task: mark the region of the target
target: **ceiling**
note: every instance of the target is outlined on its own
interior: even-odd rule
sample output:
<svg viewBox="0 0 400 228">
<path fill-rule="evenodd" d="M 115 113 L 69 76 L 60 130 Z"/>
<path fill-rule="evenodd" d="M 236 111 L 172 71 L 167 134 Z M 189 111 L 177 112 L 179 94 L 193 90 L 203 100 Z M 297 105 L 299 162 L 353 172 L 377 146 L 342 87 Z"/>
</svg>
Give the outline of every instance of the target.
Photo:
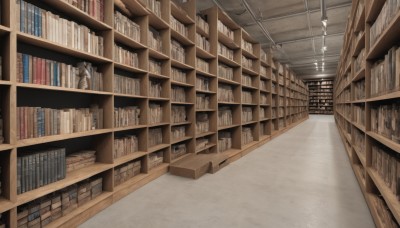
<svg viewBox="0 0 400 228">
<path fill-rule="evenodd" d="M 320 0 L 208 0 L 197 1 L 197 5 L 199 11 L 213 6 L 213 4 L 217 4 L 226 12 L 254 38 L 258 40 L 265 48 L 272 47 L 274 57 L 282 63 L 287 63 L 302 79 L 329 77 L 335 76 L 341 49 L 343 44 L 343 38 L 348 17 L 351 7 L 351 0 L 325 0 L 327 17 L 328 17 L 327 34 L 325 37 L 325 45 L 328 49 L 323 53 L 322 49 L 323 45 L 322 37 L 323 33 L 321 18 L 321 7 Z M 316 68 L 316 61 L 318 65 L 318 71 Z M 253 19 L 252 14 L 255 16 L 256 20 Z M 267 38 L 269 33 L 271 39 Z"/>
</svg>

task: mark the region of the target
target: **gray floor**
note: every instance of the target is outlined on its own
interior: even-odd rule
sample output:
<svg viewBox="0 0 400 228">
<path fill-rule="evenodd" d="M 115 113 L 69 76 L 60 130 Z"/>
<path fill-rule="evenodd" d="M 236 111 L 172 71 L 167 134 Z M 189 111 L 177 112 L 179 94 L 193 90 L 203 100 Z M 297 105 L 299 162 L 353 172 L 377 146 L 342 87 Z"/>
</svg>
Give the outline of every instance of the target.
<svg viewBox="0 0 400 228">
<path fill-rule="evenodd" d="M 375 227 L 368 209 L 351 168 L 332 116 L 311 116 L 309 120 L 268 143 L 236 162 L 231 164 L 214 175 L 209 174 L 196 181 L 178 177 L 167 174 L 152 182 L 101 212 L 81 226 L 82 228 L 97 227 L 172 227 L 219 227 L 287 227 L 291 228 L 298 227 L 366 228 Z"/>
</svg>

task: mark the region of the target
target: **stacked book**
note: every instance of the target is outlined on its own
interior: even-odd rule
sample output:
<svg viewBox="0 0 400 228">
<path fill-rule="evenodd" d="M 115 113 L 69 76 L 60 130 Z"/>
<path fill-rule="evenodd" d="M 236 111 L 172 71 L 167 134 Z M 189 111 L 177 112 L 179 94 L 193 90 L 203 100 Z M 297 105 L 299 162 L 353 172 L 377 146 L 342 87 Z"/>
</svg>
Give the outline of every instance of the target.
<svg viewBox="0 0 400 228">
<path fill-rule="evenodd" d="M 130 135 L 120 138 L 115 138 L 114 141 L 114 148 L 113 155 L 114 159 L 122 157 L 133 153 L 138 151 L 138 139 L 136 135 Z"/>
<path fill-rule="evenodd" d="M 114 169 L 114 186 L 117 186 L 140 174 L 141 170 L 141 162 L 140 160 L 136 160 L 119 166 Z"/>
</svg>

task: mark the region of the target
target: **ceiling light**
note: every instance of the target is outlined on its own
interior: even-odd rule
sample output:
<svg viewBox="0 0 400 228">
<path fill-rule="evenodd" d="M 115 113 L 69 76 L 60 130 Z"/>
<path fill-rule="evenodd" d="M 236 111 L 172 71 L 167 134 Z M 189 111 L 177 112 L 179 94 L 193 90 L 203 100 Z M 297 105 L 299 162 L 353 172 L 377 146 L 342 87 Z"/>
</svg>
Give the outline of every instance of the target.
<svg viewBox="0 0 400 228">
<path fill-rule="evenodd" d="M 323 49 L 323 51 L 327 51 L 327 46 L 324 46 Z"/>
<path fill-rule="evenodd" d="M 328 19 L 327 18 L 323 18 L 322 20 L 321 18 L 321 21 L 324 27 L 326 28 L 327 26 Z"/>
</svg>

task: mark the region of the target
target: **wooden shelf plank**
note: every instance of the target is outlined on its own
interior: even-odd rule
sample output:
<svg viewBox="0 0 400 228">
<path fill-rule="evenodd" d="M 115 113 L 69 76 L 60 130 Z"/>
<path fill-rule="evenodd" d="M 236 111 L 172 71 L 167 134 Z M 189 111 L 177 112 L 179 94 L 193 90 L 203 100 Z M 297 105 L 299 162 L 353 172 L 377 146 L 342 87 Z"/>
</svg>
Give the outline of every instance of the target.
<svg viewBox="0 0 400 228">
<path fill-rule="evenodd" d="M 15 147 L 12 145 L 8 144 L 4 143 L 6 144 L 0 144 L 0 151 L 4 151 L 13 149 Z M 1 196 L 0 198 L 1 200 Z"/>
<path fill-rule="evenodd" d="M 189 65 L 185 63 L 182 63 L 176 60 L 171 58 L 171 64 L 174 68 L 175 67 L 185 70 L 193 70 L 194 68 L 194 67 Z"/>
<path fill-rule="evenodd" d="M 139 41 L 137 41 L 123 34 L 116 30 L 114 30 L 114 37 L 115 41 L 123 44 L 132 48 L 137 49 L 143 49 L 147 48 L 146 45 L 143 44 Z"/>
<path fill-rule="evenodd" d="M 400 37 L 400 35 L 396 32 L 400 30 L 400 11 L 396 13 L 391 22 L 382 33 L 373 46 L 371 47 L 367 57 L 368 60 L 372 60 L 378 58 L 384 57 L 384 56 L 388 51 L 389 49 L 395 45 L 398 41 Z"/>
<path fill-rule="evenodd" d="M 366 130 L 365 126 L 361 126 L 363 125 L 357 123 L 353 121 L 352 124 L 360 130 L 364 132 L 365 134 Z"/>
<path fill-rule="evenodd" d="M 242 126 L 250 125 L 258 123 L 258 121 L 251 121 L 243 123 L 242 122 Z"/>
<path fill-rule="evenodd" d="M 76 58 L 81 58 L 89 61 L 93 63 L 110 63 L 113 61 L 112 60 L 96 55 L 92 54 L 82 51 L 70 48 L 60 44 L 53 42 L 47 40 L 42 38 L 27 34 L 21 32 L 17 32 L 17 40 L 22 42 L 42 48 L 60 53 L 75 57 Z"/>
<path fill-rule="evenodd" d="M 234 85 L 238 86 L 236 85 L 240 85 L 240 83 L 232 80 L 227 79 L 220 77 L 218 77 L 218 82 L 221 82 L 227 84 Z"/>
<path fill-rule="evenodd" d="M 189 87 L 190 88 L 195 86 L 187 83 L 186 83 L 173 80 L 171 80 L 171 84 L 174 85 L 178 85 L 184 87 Z"/>
<path fill-rule="evenodd" d="M 121 93 L 115 93 L 113 94 L 115 98 L 122 97 L 128 98 L 139 99 L 147 99 L 147 97 L 146 96 L 138 95 L 123 94 Z"/>
<path fill-rule="evenodd" d="M 218 126 L 218 131 L 224 130 L 232 128 L 235 128 L 241 126 L 238 124 L 232 124 L 234 125 L 222 126 Z"/>
<path fill-rule="evenodd" d="M 84 94 L 103 95 L 107 95 L 111 96 L 113 94 L 110 92 L 99 91 L 91 90 L 86 90 L 71 88 L 59 87 L 55 86 L 43 85 L 38 84 L 22 83 L 16 83 L 17 87 L 22 88 L 36 89 L 47 90 L 51 90 L 63 92 L 81 93 Z"/>
<path fill-rule="evenodd" d="M 136 0 L 131 0 L 129 1 L 125 1 L 123 2 L 126 8 L 133 14 L 137 16 L 145 16 L 150 14 L 150 12 L 141 4 Z"/>
<path fill-rule="evenodd" d="M 178 139 L 174 139 L 171 143 L 171 145 L 174 144 L 180 143 L 191 139 L 194 137 L 188 136 Z"/>
<path fill-rule="evenodd" d="M 242 53 L 245 57 L 256 60 L 258 59 L 257 56 L 252 53 L 247 51 L 246 49 L 242 48 Z"/>
<path fill-rule="evenodd" d="M 148 148 L 148 153 L 152 153 L 158 151 L 168 148 L 170 145 L 171 144 L 161 144 Z"/>
<path fill-rule="evenodd" d="M 366 99 L 366 102 L 373 102 L 378 101 L 391 99 L 395 99 L 400 98 L 400 91 L 395 91 L 397 92 L 391 92 L 393 93 L 386 94 L 379 96 Z"/>
<path fill-rule="evenodd" d="M 130 72 L 135 73 L 139 73 L 146 74 L 147 72 L 145 70 L 131 66 L 123 64 L 116 62 L 114 62 L 115 69 L 116 68 L 120 69 Z"/>
<path fill-rule="evenodd" d="M 205 132 L 203 133 L 196 133 L 196 134 L 195 138 L 199 138 L 209 136 L 217 133 L 215 132 Z"/>
<path fill-rule="evenodd" d="M 162 122 L 160 123 L 148 124 L 147 127 L 152 128 L 156 127 L 160 127 L 171 124 L 168 122 Z"/>
<path fill-rule="evenodd" d="M 398 153 L 400 153 L 400 144 L 397 143 L 383 136 L 371 131 L 367 131 L 366 133 L 371 137 L 384 145 L 397 152 Z"/>
<path fill-rule="evenodd" d="M 241 67 L 241 65 L 237 63 L 237 62 L 226 57 L 222 55 L 218 54 L 218 61 L 223 63 L 231 67 L 236 68 Z"/>
<path fill-rule="evenodd" d="M 182 23 L 186 25 L 190 24 L 194 24 L 195 22 L 187 13 L 187 12 L 176 5 L 175 2 L 171 1 L 171 15 L 181 22 Z"/>
<path fill-rule="evenodd" d="M 0 197 L 0 213 L 2 213 L 8 211 L 16 206 L 15 205 L 15 204 L 8 200 L 3 197 Z"/>
<path fill-rule="evenodd" d="M 400 202 L 397 198 L 392 192 L 391 190 L 385 183 L 377 173 L 376 171 L 371 168 L 367 168 L 368 173 L 383 197 L 385 199 L 386 203 L 394 216 L 398 223 L 400 223 Z"/>
<path fill-rule="evenodd" d="M 103 134 L 110 133 L 113 131 L 110 129 L 99 129 L 97 130 L 93 130 L 84 132 L 80 132 L 68 134 L 58 135 L 47 136 L 38 138 L 35 138 L 25 139 L 17 141 L 17 147 L 24 147 L 29 146 L 46 143 L 52 142 L 65 140 L 68 139 L 78 138 Z"/>
<path fill-rule="evenodd" d="M 195 43 L 186 37 L 181 34 L 177 31 L 171 28 L 171 37 L 175 40 L 177 41 L 184 46 L 194 46 L 195 44 Z"/>
<path fill-rule="evenodd" d="M 150 59 L 151 57 L 153 58 L 161 60 L 167 60 L 169 59 L 168 55 L 164 54 L 164 53 L 154 49 L 150 48 L 148 48 L 149 52 Z"/>
<path fill-rule="evenodd" d="M 134 160 L 138 158 L 139 158 L 143 157 L 147 155 L 147 152 L 138 151 L 118 158 L 114 159 L 114 167 L 116 167 L 118 166 Z"/>
<path fill-rule="evenodd" d="M 172 123 L 171 122 L 171 126 L 176 126 L 185 125 L 189 125 L 192 123 L 188 121 L 184 121 L 186 122 Z"/>
<path fill-rule="evenodd" d="M 196 56 L 201 58 L 204 59 L 214 59 L 216 56 L 212 54 L 208 51 L 207 51 L 196 45 Z"/>
<path fill-rule="evenodd" d="M 211 148 L 216 146 L 216 144 L 214 143 L 209 143 L 206 147 L 196 150 L 196 154 Z"/>
<path fill-rule="evenodd" d="M 39 198 L 48 194 L 67 187 L 73 184 L 77 183 L 81 181 L 89 178 L 110 169 L 114 166 L 111 164 L 95 163 L 95 164 L 87 166 L 83 168 L 69 172 L 67 174 L 65 179 L 55 182 L 50 184 L 22 194 L 18 195 L 17 198 L 16 206 L 19 206 L 35 199 Z"/>
<path fill-rule="evenodd" d="M 234 40 L 233 40 L 223 33 L 219 31 L 218 32 L 218 41 L 222 43 L 224 45 L 230 49 L 235 50 L 239 49 L 241 47 L 237 44 L 236 44 Z"/>
<path fill-rule="evenodd" d="M 360 81 L 361 80 L 365 78 L 365 67 L 364 67 L 358 71 L 355 76 L 352 80 L 354 82 Z"/>
<path fill-rule="evenodd" d="M 201 35 L 207 38 L 209 38 L 209 34 L 199 26 L 196 24 L 196 32 Z"/>
<path fill-rule="evenodd" d="M 214 74 L 207 72 L 203 71 L 200 69 L 196 69 L 196 74 L 197 74 L 208 77 L 212 78 L 216 78 L 217 76 Z"/>
<path fill-rule="evenodd" d="M 365 7 L 366 6 L 362 7 L 362 11 L 359 19 L 357 20 L 355 25 L 354 26 L 354 32 L 364 31 L 365 29 Z"/>
<path fill-rule="evenodd" d="M 212 94 L 216 94 L 216 92 L 212 91 L 208 91 L 196 89 L 196 93 Z"/>
<path fill-rule="evenodd" d="M 242 72 L 248 74 L 252 76 L 256 76 L 259 74 L 252 69 L 242 66 Z"/>
</svg>

